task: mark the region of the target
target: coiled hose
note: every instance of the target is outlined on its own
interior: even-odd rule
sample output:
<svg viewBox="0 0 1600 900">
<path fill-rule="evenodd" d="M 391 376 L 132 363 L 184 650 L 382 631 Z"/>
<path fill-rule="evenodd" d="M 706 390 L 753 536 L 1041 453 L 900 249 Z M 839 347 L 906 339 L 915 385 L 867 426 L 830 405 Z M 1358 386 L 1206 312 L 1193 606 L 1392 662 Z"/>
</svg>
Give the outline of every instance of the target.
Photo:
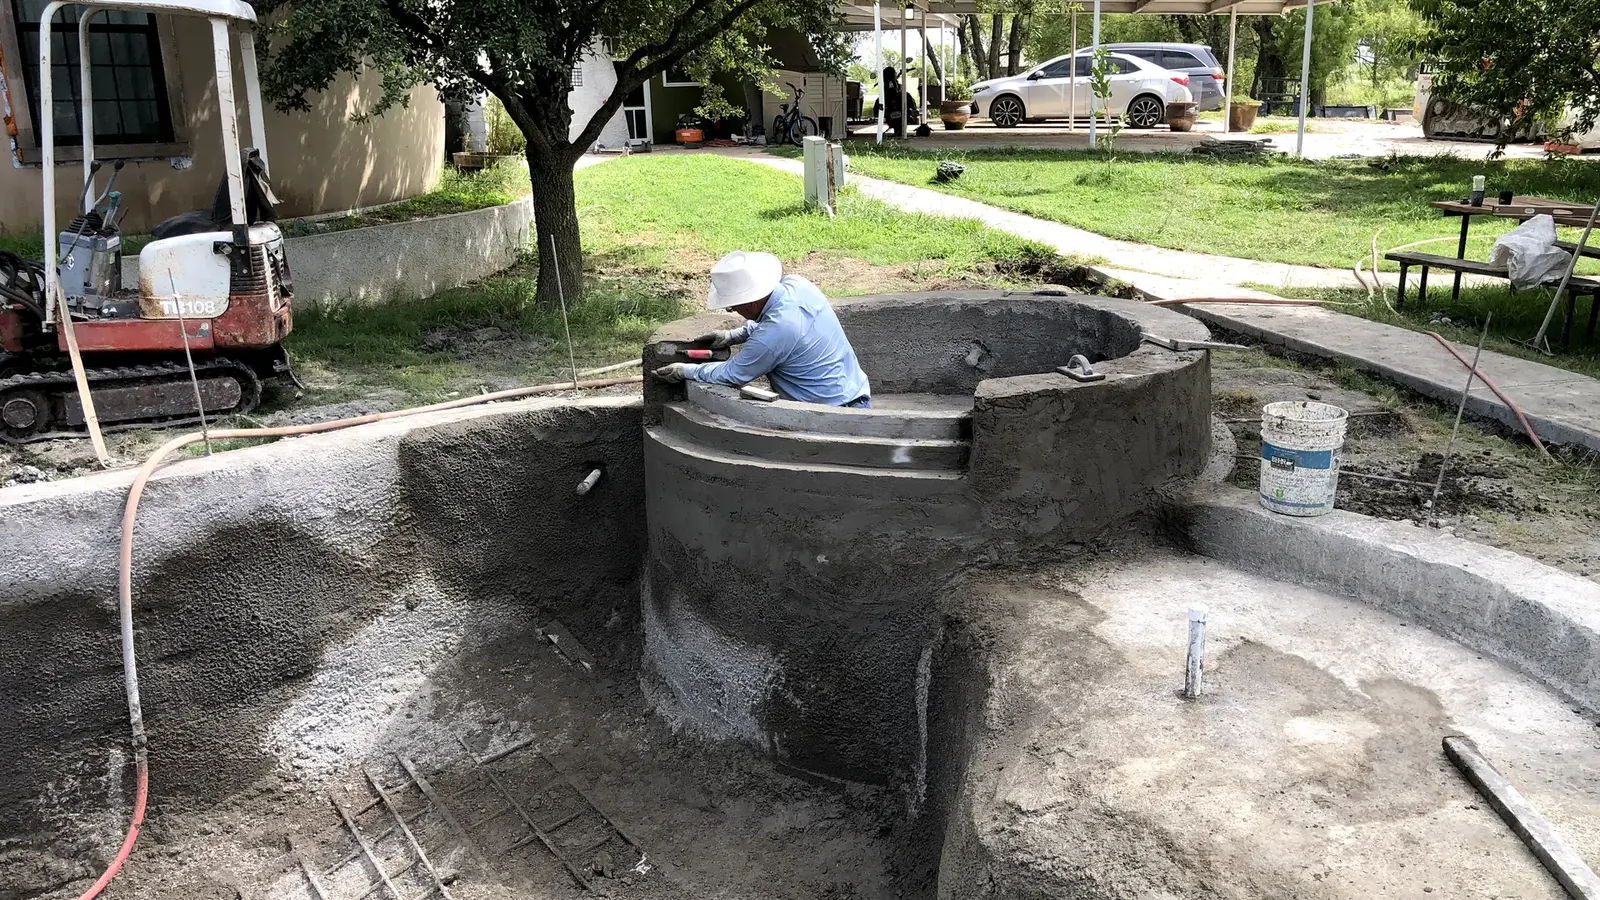
<svg viewBox="0 0 1600 900">
<path fill-rule="evenodd" d="M 206 440 L 206 433 L 198 432 L 179 436 L 162 445 L 140 466 L 133 479 L 122 516 L 118 571 L 119 612 L 122 657 L 136 771 L 136 792 L 134 808 L 126 836 L 116 856 L 96 882 L 78 900 L 93 900 L 105 890 L 127 861 L 142 828 L 148 800 L 148 741 L 142 716 L 134 642 L 132 596 L 133 537 L 139 503 L 149 478 L 168 456 L 180 448 Z M 598 380 L 559 382 L 519 388 L 413 408 L 298 426 L 215 430 L 209 432 L 210 439 L 246 439 L 290 437 L 331 431 L 375 422 L 566 390 L 595 389 L 642 382 L 642 375 Z M 584 372 L 580 376 L 639 365 L 640 359 Z"/>
</svg>

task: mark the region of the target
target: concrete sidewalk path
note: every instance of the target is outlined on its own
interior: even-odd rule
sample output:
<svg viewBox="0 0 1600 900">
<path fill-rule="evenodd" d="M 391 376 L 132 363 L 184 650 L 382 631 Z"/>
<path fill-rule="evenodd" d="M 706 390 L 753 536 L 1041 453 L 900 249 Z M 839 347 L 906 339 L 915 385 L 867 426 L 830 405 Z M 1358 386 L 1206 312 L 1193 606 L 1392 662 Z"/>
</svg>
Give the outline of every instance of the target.
<svg viewBox="0 0 1600 900">
<path fill-rule="evenodd" d="M 1062 254 L 1102 258 L 1115 267 L 1181 278 L 1202 278 L 1228 284 L 1258 284 L 1276 287 L 1323 287 L 1356 288 L 1360 286 L 1351 271 L 1267 262 L 1169 249 L 1114 239 L 1060 223 L 1048 221 L 932 190 L 867 177 L 851 172 L 847 182 L 862 194 L 905 211 L 949 218 L 968 218 L 1013 235 L 1051 246 Z M 739 148 L 716 152 L 798 175 L 804 174 L 800 160 L 777 157 L 758 151 Z"/>
<path fill-rule="evenodd" d="M 1220 303 L 1172 306 L 1220 331 L 1235 334 L 1291 351 L 1341 362 L 1449 405 L 1459 404 L 1468 369 L 1428 334 L 1369 320 L 1322 307 L 1282 306 Z M 1485 350 L 1479 368 L 1517 404 L 1545 443 L 1580 446 L 1600 453 L 1600 380 L 1541 363 Z M 1100 273 L 1129 283 L 1150 300 L 1241 298 L 1280 299 L 1262 292 L 1101 267 Z M 1478 417 L 1494 420 L 1519 433 L 1521 429 L 1513 411 L 1479 380 L 1475 379 L 1466 410 Z M 1452 342 L 1469 361 L 1475 346 Z"/>
</svg>

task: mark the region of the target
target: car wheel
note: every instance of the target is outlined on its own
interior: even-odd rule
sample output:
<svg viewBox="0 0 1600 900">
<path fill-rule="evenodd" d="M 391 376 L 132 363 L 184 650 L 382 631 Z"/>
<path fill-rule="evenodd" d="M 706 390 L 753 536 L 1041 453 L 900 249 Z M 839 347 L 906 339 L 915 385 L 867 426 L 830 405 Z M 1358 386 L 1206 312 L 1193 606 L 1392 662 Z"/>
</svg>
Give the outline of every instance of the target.
<svg viewBox="0 0 1600 900">
<path fill-rule="evenodd" d="M 991 104 L 988 117 L 995 126 L 1003 128 L 1015 127 L 1025 120 L 1025 109 L 1019 98 L 1010 95 L 997 98 Z"/>
<path fill-rule="evenodd" d="M 1129 103 L 1125 115 L 1129 127 L 1137 129 L 1149 129 L 1161 124 L 1165 119 L 1165 104 L 1159 99 L 1151 95 L 1142 95 Z"/>
</svg>

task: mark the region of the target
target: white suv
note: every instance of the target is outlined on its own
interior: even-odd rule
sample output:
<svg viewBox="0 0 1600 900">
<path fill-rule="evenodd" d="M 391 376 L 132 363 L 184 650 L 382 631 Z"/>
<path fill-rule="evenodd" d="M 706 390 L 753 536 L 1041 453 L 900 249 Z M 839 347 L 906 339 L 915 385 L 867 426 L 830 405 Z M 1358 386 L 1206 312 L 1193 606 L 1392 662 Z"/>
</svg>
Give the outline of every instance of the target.
<svg viewBox="0 0 1600 900">
<path fill-rule="evenodd" d="M 1027 120 L 1088 118 L 1093 98 L 1090 72 L 1093 62 L 1093 51 L 1087 50 L 1050 60 L 1021 75 L 975 83 L 972 114 L 988 117 L 995 126 L 1009 129 Z M 1112 117 L 1124 117 L 1129 128 L 1152 128 L 1165 122 L 1168 102 L 1193 102 L 1187 74 L 1167 70 L 1147 61 L 1122 53 L 1107 53 L 1112 94 L 1107 110 Z M 1072 75 L 1076 68 L 1075 91 Z"/>
</svg>

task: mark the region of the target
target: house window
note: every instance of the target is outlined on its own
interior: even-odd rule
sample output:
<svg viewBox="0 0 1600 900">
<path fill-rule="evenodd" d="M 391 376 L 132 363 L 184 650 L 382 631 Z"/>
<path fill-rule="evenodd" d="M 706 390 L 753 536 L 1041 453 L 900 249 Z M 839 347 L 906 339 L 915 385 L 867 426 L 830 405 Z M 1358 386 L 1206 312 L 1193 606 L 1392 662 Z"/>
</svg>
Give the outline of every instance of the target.
<svg viewBox="0 0 1600 900">
<path fill-rule="evenodd" d="M 571 71 L 569 81 L 569 87 L 575 89 L 583 86 L 583 72 L 581 64 L 574 66 Z"/>
<path fill-rule="evenodd" d="M 171 142 L 174 138 L 156 23 L 152 14 L 126 11 L 97 13 L 90 27 L 90 55 L 95 141 L 104 144 L 139 144 Z M 57 145 L 71 145 L 82 141 L 77 23 L 81 7 L 71 5 L 58 14 L 52 24 L 53 118 Z M 40 18 L 48 0 L 13 0 L 22 60 L 38 60 Z M 36 123 L 42 123 L 37 63 L 23 66 L 29 108 Z"/>
<path fill-rule="evenodd" d="M 664 87 L 699 87 L 700 84 L 687 69 L 680 67 L 674 67 L 667 70 L 664 75 Z"/>
</svg>

